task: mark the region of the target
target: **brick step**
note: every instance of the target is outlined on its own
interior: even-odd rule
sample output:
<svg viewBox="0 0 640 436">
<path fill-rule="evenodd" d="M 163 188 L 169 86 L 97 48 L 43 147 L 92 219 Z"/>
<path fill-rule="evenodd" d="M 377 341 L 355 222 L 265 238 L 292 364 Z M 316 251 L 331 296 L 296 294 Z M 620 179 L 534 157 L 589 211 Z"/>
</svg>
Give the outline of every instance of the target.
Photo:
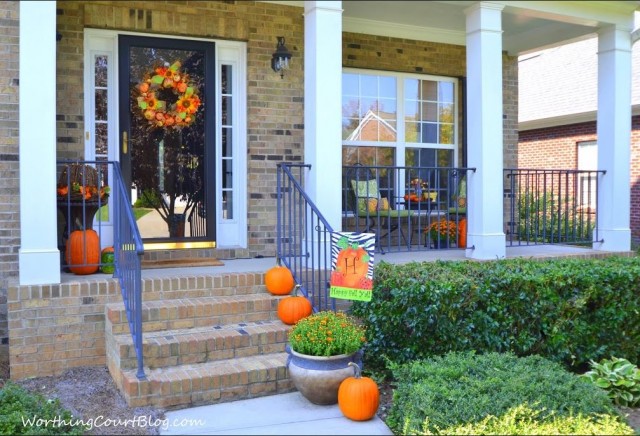
<svg viewBox="0 0 640 436">
<path fill-rule="evenodd" d="M 294 391 L 294 389 L 286 368 L 287 353 L 273 353 L 253 356 L 166 368 L 159 368 L 146 371 L 147 380 L 141 381 L 136 378 L 135 370 L 121 370 L 116 380 L 128 403 L 132 407 L 154 406 L 164 408 L 172 408 L 190 405 L 201 405 L 256 397 Z"/>
<path fill-rule="evenodd" d="M 266 294 L 255 294 L 166 300 L 150 301 L 143 301 L 142 308 L 143 332 L 147 332 L 217 326 L 236 323 L 272 320 L 277 319 L 277 306 L 279 299 L 284 297 L 278 297 Z M 123 303 L 114 303 L 106 306 L 106 328 L 113 336 L 130 332 Z"/>
<path fill-rule="evenodd" d="M 214 274 L 203 274 L 192 276 L 148 278 L 142 279 L 143 301 L 160 300 L 164 301 L 168 300 L 188 298 L 223 296 L 255 294 L 267 293 L 264 283 L 265 272 L 226 273 L 222 272 Z"/>
<path fill-rule="evenodd" d="M 287 341 L 287 333 L 290 327 L 277 320 L 246 322 L 189 329 L 158 331 L 145 333 L 143 337 L 143 347 L 144 365 L 150 369 L 218 360 L 245 357 L 253 355 L 283 352 Z M 114 358 L 121 369 L 135 369 L 138 365 L 131 335 L 127 333 L 112 338 L 116 352 Z"/>
</svg>

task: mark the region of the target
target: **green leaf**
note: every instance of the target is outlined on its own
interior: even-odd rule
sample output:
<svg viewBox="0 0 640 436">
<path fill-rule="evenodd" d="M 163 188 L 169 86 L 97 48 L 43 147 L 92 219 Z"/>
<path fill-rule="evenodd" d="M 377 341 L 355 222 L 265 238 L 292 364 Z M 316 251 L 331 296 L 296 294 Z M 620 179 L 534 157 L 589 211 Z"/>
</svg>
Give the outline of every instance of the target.
<svg viewBox="0 0 640 436">
<path fill-rule="evenodd" d="M 160 75 L 156 75 L 151 78 L 151 83 L 156 84 L 160 84 L 164 81 L 164 77 Z"/>
<path fill-rule="evenodd" d="M 187 87 L 186 92 L 185 90 L 185 95 L 186 97 L 190 97 L 194 92 L 194 88 L 192 87 Z"/>
<path fill-rule="evenodd" d="M 170 70 L 174 72 L 175 72 L 179 69 L 181 65 L 180 61 L 176 61 L 169 67 L 169 71 Z"/>
<path fill-rule="evenodd" d="M 138 104 L 140 108 L 144 110 L 147 109 L 148 105 L 146 101 L 143 100 L 145 99 L 138 99 Z"/>
<path fill-rule="evenodd" d="M 157 103 L 157 109 L 160 110 L 165 110 L 166 108 L 166 103 L 163 101 L 158 100 Z"/>
<path fill-rule="evenodd" d="M 601 388 L 605 389 L 610 387 L 610 382 L 604 379 L 598 379 L 595 381 L 595 385 Z"/>
<path fill-rule="evenodd" d="M 184 112 L 180 112 L 182 113 L 178 113 L 178 118 L 182 119 L 183 121 L 186 117 L 186 113 Z"/>
</svg>

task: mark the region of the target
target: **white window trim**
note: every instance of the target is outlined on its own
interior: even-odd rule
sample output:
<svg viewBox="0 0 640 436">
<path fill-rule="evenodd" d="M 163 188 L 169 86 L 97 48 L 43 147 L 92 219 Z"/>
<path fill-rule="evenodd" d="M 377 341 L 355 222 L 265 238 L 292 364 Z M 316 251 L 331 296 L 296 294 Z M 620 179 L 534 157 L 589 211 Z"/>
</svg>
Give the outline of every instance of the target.
<svg viewBox="0 0 640 436">
<path fill-rule="evenodd" d="M 247 48 L 245 42 L 168 35 L 167 38 L 214 42 L 216 50 L 215 58 L 216 68 L 215 78 L 216 100 L 216 131 L 215 135 L 216 147 L 216 241 L 216 248 L 247 248 L 247 165 L 246 161 L 247 149 L 247 124 L 246 120 L 247 94 Z M 114 122 L 109 122 L 108 133 L 109 137 L 108 152 L 109 160 L 119 160 L 119 139 L 118 100 L 118 35 L 129 35 L 159 38 L 158 34 L 86 28 L 84 32 L 84 96 L 93 95 L 92 71 L 89 67 L 95 54 L 104 54 L 110 57 L 109 68 L 110 76 L 108 86 L 115 91 L 109 94 L 109 110 L 108 119 Z M 232 109 L 234 124 L 232 139 L 233 154 L 234 220 L 222 220 L 221 146 L 219 147 L 221 136 L 220 77 L 220 68 L 223 63 L 233 65 L 234 76 L 233 80 L 234 104 Z M 95 156 L 95 148 L 93 123 L 87 122 L 94 119 L 92 99 L 85 97 L 84 108 L 85 132 L 85 158 L 93 160 Z"/>
</svg>

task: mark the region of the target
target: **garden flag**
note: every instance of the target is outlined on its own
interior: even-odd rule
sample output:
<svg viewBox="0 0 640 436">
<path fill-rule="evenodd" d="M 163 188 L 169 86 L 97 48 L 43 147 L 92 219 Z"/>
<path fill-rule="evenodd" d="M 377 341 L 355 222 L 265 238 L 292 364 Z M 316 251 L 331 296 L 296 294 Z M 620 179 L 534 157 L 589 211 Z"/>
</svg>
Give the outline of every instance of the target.
<svg viewBox="0 0 640 436">
<path fill-rule="evenodd" d="M 371 301 L 372 297 L 375 241 L 375 234 L 371 233 L 339 232 L 333 232 L 331 236 L 332 271 L 330 282 L 330 297 L 342 299 L 364 301 Z"/>
</svg>

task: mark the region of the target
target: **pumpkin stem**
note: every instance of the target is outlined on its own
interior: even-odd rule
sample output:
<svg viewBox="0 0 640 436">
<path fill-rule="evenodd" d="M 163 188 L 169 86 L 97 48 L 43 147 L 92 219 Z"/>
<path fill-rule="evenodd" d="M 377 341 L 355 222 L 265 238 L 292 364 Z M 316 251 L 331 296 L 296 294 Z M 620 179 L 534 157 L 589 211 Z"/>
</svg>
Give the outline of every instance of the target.
<svg viewBox="0 0 640 436">
<path fill-rule="evenodd" d="M 300 284 L 296 284 L 294 287 L 293 294 L 294 298 L 296 296 L 298 296 L 298 292 L 301 287 L 301 285 Z"/>
<path fill-rule="evenodd" d="M 361 378 L 361 370 L 359 366 L 354 362 L 349 362 L 348 365 L 354 368 L 354 377 L 357 379 Z"/>
</svg>

